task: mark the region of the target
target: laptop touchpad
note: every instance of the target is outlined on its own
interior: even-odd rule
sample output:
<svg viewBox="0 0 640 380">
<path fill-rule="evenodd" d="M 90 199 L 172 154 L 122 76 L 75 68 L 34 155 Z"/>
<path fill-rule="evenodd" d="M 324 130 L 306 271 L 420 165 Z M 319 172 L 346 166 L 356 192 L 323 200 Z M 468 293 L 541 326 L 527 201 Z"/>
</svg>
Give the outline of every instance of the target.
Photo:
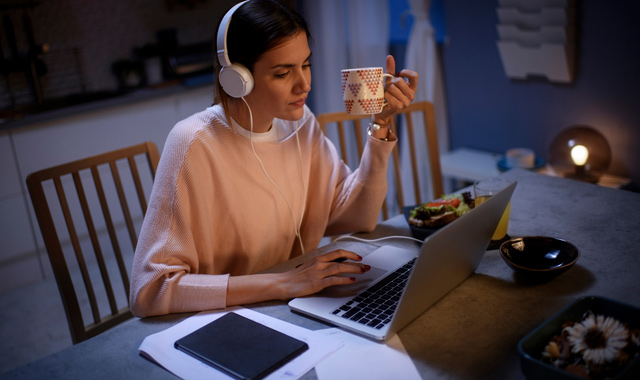
<svg viewBox="0 0 640 380">
<path fill-rule="evenodd" d="M 317 295 L 325 296 L 342 297 L 355 295 L 363 291 L 370 286 L 388 271 L 376 267 L 372 267 L 369 271 L 363 274 L 351 274 L 347 273 L 339 276 L 344 277 L 355 277 L 356 281 L 347 285 L 338 285 L 327 288 L 319 293 Z"/>
</svg>

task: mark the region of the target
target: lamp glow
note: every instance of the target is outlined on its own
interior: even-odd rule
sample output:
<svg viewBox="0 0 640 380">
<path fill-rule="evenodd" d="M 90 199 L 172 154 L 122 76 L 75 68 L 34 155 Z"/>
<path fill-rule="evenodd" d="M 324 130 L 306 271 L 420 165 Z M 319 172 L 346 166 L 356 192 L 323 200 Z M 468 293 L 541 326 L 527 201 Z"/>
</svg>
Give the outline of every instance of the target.
<svg viewBox="0 0 640 380">
<path fill-rule="evenodd" d="M 552 168 L 562 176 L 587 182 L 597 183 L 601 175 L 606 172 L 611 160 L 611 149 L 604 135 L 589 126 L 575 125 L 564 130 L 555 137 L 551 145 L 549 153 L 549 162 Z"/>
<path fill-rule="evenodd" d="M 589 155 L 589 153 L 586 147 L 582 145 L 575 145 L 571 150 L 571 157 L 573 161 L 576 166 L 583 166 L 585 165 Z"/>
</svg>

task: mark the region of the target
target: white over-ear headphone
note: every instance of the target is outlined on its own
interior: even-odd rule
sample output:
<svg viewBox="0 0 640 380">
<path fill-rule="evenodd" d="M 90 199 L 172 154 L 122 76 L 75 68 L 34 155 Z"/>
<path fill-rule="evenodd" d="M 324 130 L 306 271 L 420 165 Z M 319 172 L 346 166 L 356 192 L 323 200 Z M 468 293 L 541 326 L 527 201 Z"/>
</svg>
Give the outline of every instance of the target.
<svg viewBox="0 0 640 380">
<path fill-rule="evenodd" d="M 262 169 L 267 178 L 279 192 L 281 194 L 292 214 L 295 233 L 300 245 L 302 253 L 305 253 L 300 231 L 305 209 L 305 205 L 304 198 L 306 191 L 303 174 L 301 149 L 298 134 L 298 125 L 296 120 L 295 124 L 295 132 L 297 145 L 300 161 L 300 168 L 303 188 L 302 197 L 302 205 L 300 219 L 296 222 L 296 217 L 292 206 L 281 189 L 270 176 L 266 170 L 262 161 L 256 151 L 253 142 L 253 117 L 251 109 L 244 97 L 252 91 L 254 84 L 253 76 L 249 70 L 244 65 L 231 62 L 227 50 L 227 34 L 229 26 L 233 13 L 241 6 L 250 0 L 246 0 L 237 4 L 228 11 L 223 18 L 219 27 L 217 37 L 217 57 L 222 68 L 219 74 L 218 79 L 224 91 L 230 96 L 236 98 L 242 98 L 249 111 L 250 129 L 250 142 L 252 150 Z"/>
<path fill-rule="evenodd" d="M 236 98 L 240 98 L 249 94 L 254 86 L 254 82 L 251 72 L 244 65 L 237 63 L 232 63 L 229 58 L 227 47 L 227 34 L 232 15 L 238 8 L 249 0 L 246 0 L 237 4 L 228 11 L 222 20 L 218 30 L 217 39 L 217 57 L 222 68 L 219 74 L 218 79 L 225 92 L 230 96 Z"/>
</svg>

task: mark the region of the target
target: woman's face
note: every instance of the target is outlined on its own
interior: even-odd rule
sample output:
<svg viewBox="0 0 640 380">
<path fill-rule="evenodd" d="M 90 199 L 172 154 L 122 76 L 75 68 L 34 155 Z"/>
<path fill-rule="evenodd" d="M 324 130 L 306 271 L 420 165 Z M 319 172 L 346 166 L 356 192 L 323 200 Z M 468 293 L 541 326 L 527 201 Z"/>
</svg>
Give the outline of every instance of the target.
<svg viewBox="0 0 640 380">
<path fill-rule="evenodd" d="M 245 97 L 251 108 L 254 120 L 254 131 L 262 132 L 269 128 L 274 118 L 289 120 L 299 120 L 303 115 L 303 109 L 310 87 L 311 80 L 310 65 L 309 61 L 311 53 L 305 32 L 301 32 L 272 49 L 265 52 L 256 62 L 253 69 L 254 87 L 251 93 Z"/>
</svg>

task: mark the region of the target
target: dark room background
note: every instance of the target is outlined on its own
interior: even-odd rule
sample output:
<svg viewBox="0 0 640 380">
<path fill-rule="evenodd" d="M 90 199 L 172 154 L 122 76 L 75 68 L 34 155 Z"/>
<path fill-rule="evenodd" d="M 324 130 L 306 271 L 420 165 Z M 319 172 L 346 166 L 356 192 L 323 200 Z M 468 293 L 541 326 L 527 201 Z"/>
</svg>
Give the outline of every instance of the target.
<svg viewBox="0 0 640 380">
<path fill-rule="evenodd" d="M 637 147 L 640 142 L 640 91 L 640 30 L 637 23 L 640 18 L 640 2 L 633 0 L 575 0 L 577 46 L 575 79 L 569 84 L 559 84 L 536 78 L 525 81 L 508 79 L 505 74 L 497 47 L 497 0 L 432 0 L 432 16 L 440 46 L 446 89 L 451 148 L 466 147 L 499 153 L 514 147 L 529 147 L 546 160 L 550 144 L 559 132 L 572 125 L 587 125 L 601 132 L 614 150 L 609 173 L 633 179 L 636 184 L 640 182 L 640 154 Z M 176 0 L 154 1 L 149 0 L 96 2 L 57 0 L 38 2 L 6 0 L 0 3 L 13 21 L 20 51 L 25 52 L 28 46 L 23 33 L 23 9 L 8 9 L 8 4 L 33 3 L 38 5 L 28 8 L 36 43 L 49 43 L 51 52 L 40 56 L 50 71 L 43 79 L 44 97 L 54 97 L 71 93 L 109 91 L 119 87 L 112 69 L 114 61 L 135 58 L 134 50 L 158 42 L 158 31 L 173 31 L 176 43 L 182 46 L 211 43 L 217 20 L 234 0 L 203 0 L 188 2 Z M 411 17 L 405 17 L 406 25 L 401 25 L 401 13 L 408 8 L 406 0 L 391 0 L 391 48 L 400 48 L 411 24 Z M 31 95 L 24 81 L 14 74 L 0 83 L 0 102 L 4 110 L 10 102 L 6 86 L 11 80 L 14 88 L 17 102 L 28 102 Z M 3 27 L 3 51 L 7 57 L 10 52 L 6 34 Z"/>
</svg>

